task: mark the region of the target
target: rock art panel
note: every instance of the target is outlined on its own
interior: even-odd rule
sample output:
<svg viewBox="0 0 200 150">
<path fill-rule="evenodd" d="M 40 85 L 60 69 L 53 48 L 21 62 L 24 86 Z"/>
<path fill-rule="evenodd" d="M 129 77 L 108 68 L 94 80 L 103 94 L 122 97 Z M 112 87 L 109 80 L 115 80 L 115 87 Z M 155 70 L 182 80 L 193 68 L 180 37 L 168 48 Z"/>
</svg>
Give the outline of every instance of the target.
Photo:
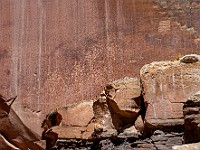
<svg viewBox="0 0 200 150">
<path fill-rule="evenodd" d="M 145 119 L 147 124 L 152 127 L 158 126 L 162 127 L 163 126 L 174 126 L 183 124 L 183 114 L 182 112 L 183 104 L 187 99 L 190 95 L 196 92 L 200 89 L 200 61 L 198 55 L 189 55 L 184 57 L 177 61 L 172 61 L 154 62 L 146 65 L 141 69 L 140 74 L 144 95 L 144 101 L 148 104 Z"/>
</svg>

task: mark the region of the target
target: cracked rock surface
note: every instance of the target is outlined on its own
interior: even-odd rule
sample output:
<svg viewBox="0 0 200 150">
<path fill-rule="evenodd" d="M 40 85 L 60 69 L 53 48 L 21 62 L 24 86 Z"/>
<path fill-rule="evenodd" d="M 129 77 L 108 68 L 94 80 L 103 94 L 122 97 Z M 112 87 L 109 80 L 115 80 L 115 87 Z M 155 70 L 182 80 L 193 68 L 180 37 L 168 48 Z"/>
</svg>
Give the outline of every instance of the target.
<svg viewBox="0 0 200 150">
<path fill-rule="evenodd" d="M 58 138 L 72 138 L 83 139 L 87 139 L 91 138 L 92 134 L 94 130 L 94 125 L 93 121 L 94 117 L 92 106 L 93 105 L 93 101 L 84 101 L 86 102 L 82 102 L 64 107 L 63 108 L 59 108 L 58 111 L 62 116 L 62 121 L 60 125 L 53 128 L 53 131 L 57 133 L 58 133 Z"/>
<path fill-rule="evenodd" d="M 200 66 L 199 59 L 194 59 L 198 61 L 192 61 L 188 63 L 181 62 L 180 60 L 176 61 L 172 61 L 154 62 L 146 65 L 141 69 L 140 74 L 141 79 L 143 88 L 145 102 L 148 104 L 146 114 L 145 120 L 149 128 L 159 127 L 163 128 L 171 126 L 178 126 L 183 125 L 183 115 L 182 111 L 183 105 L 186 101 L 190 95 L 200 90 Z M 193 58 L 193 54 L 182 58 L 181 60 L 189 60 Z M 199 55 L 194 55 L 194 58 L 199 58 Z"/>
</svg>

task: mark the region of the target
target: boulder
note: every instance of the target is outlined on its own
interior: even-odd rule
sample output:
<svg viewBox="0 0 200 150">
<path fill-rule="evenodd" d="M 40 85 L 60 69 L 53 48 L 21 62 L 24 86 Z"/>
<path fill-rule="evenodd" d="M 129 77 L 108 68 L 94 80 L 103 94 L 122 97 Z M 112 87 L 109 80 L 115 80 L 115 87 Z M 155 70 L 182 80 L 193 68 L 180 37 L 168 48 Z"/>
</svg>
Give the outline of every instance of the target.
<svg viewBox="0 0 200 150">
<path fill-rule="evenodd" d="M 62 108 L 58 108 L 57 110 L 60 115 L 61 113 L 62 119 L 62 121 L 60 125 L 52 128 L 52 130 L 56 133 L 58 133 L 58 138 L 72 138 L 83 139 L 87 139 L 91 137 L 94 130 L 94 126 L 93 119 L 94 117 L 92 105 L 93 105 L 93 101 L 83 101 L 85 102 L 76 103 Z"/>
<path fill-rule="evenodd" d="M 176 61 L 172 61 L 154 62 L 146 65 L 142 68 L 140 72 L 140 76 L 143 88 L 144 96 L 144 102 L 147 103 L 147 109 L 145 118 L 147 126 L 150 128 L 162 128 L 166 126 L 171 126 L 176 127 L 183 125 L 183 114 L 182 112 L 183 104 L 187 99 L 190 95 L 196 92 L 200 89 L 200 69 L 199 56 L 195 55 L 183 57 L 181 60 Z"/>
<path fill-rule="evenodd" d="M 199 142 L 200 140 L 200 91 L 198 91 L 198 92 L 194 94 L 190 97 L 189 98 L 184 105 L 183 109 L 184 119 L 184 128 L 185 126 L 184 135 L 184 142 L 186 143 L 190 143 Z"/>
<path fill-rule="evenodd" d="M 186 55 L 180 58 L 180 62 L 187 63 L 194 63 L 199 61 L 200 60 L 200 56 L 196 54 L 189 54 L 191 55 Z"/>
<path fill-rule="evenodd" d="M 142 100 L 140 80 L 137 78 L 129 78 L 125 77 L 127 78 L 120 79 L 110 83 L 106 85 L 104 89 L 101 93 L 97 98 L 93 105 L 93 108 L 95 120 L 95 132 L 98 133 L 102 133 L 103 136 L 107 133 L 108 133 L 107 137 L 116 135 L 116 131 L 120 132 L 127 128 L 133 126 L 140 113 Z M 137 130 L 133 130 L 137 133 L 138 135 Z"/>
</svg>

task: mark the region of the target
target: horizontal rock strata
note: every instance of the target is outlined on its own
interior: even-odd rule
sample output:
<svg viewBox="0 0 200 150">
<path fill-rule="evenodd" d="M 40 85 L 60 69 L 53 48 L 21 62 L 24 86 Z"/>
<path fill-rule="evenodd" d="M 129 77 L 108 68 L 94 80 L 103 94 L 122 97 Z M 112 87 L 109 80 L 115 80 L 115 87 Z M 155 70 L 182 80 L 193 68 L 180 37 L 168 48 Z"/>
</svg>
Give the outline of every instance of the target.
<svg viewBox="0 0 200 150">
<path fill-rule="evenodd" d="M 184 142 L 186 143 L 190 143 L 199 142 L 200 140 L 200 91 L 198 91 L 198 92 L 194 94 L 189 98 L 188 99 L 184 105 L 183 109 L 184 117 L 184 128 L 185 126 L 184 135 Z"/>
</svg>

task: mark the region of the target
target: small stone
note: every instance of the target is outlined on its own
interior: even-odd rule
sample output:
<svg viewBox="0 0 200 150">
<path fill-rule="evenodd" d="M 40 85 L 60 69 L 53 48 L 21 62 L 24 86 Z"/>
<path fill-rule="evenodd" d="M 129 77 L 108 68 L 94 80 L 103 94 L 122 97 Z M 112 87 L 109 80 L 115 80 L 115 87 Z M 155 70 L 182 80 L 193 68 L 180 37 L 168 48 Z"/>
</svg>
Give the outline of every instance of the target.
<svg viewBox="0 0 200 150">
<path fill-rule="evenodd" d="M 193 54 L 189 55 L 186 55 L 181 58 L 180 57 L 180 62 L 187 63 L 194 63 L 198 61 L 199 61 L 199 55 Z"/>
<path fill-rule="evenodd" d="M 141 135 L 136 129 L 134 126 L 130 126 L 132 127 L 126 129 L 121 133 L 117 136 L 120 138 L 139 138 Z"/>
</svg>

